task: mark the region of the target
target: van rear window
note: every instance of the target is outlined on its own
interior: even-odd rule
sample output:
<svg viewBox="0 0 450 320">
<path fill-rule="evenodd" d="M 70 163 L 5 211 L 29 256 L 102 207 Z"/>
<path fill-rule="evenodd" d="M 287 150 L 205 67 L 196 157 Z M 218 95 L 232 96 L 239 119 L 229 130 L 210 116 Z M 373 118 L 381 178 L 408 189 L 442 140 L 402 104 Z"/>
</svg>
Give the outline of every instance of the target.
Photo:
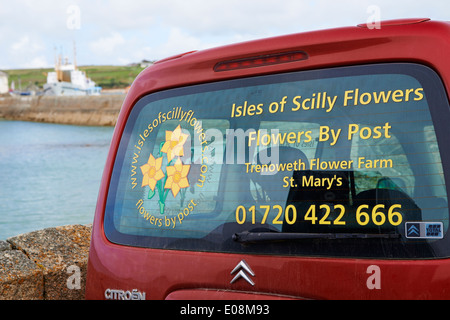
<svg viewBox="0 0 450 320">
<path fill-rule="evenodd" d="M 281 255 L 348 257 L 409 258 L 448 257 L 450 248 L 447 235 L 449 215 L 445 171 L 449 159 L 444 147 L 448 138 L 439 135 L 440 126 L 448 125 L 450 107 L 440 77 L 430 68 L 418 64 L 397 63 L 346 67 L 261 76 L 186 87 L 149 94 L 138 101 L 130 113 L 118 150 L 112 174 L 105 214 L 104 227 L 107 238 L 112 242 L 123 245 L 164 249 Z"/>
</svg>

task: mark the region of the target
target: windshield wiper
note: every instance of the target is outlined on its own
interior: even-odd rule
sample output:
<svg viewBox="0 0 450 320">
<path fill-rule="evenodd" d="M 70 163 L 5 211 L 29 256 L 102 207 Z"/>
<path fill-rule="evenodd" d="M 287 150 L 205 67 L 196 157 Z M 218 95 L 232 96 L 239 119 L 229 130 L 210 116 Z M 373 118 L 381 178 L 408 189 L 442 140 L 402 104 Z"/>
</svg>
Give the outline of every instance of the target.
<svg viewBox="0 0 450 320">
<path fill-rule="evenodd" d="M 268 242 L 287 241 L 291 241 L 307 239 L 328 239 L 332 240 L 337 239 L 393 239 L 400 238 L 401 235 L 396 233 L 376 234 L 354 233 L 294 233 L 272 232 L 255 232 L 243 231 L 245 232 L 235 233 L 232 237 L 233 240 L 240 243 L 249 243 Z"/>
</svg>

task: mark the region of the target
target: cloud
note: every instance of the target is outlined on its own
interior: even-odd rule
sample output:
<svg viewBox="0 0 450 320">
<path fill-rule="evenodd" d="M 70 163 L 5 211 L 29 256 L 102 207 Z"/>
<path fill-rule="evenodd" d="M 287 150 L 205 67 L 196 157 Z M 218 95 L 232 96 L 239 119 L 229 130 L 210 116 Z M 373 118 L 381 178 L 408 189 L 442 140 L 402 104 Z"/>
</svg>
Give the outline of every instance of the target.
<svg viewBox="0 0 450 320">
<path fill-rule="evenodd" d="M 36 41 L 35 39 L 31 39 L 29 35 L 24 35 L 17 41 L 12 44 L 10 48 L 13 54 L 19 53 L 24 51 L 28 51 L 31 53 L 36 53 L 44 49 L 44 46 Z"/>
<path fill-rule="evenodd" d="M 22 63 L 21 68 L 31 69 L 40 68 L 46 68 L 51 65 L 48 61 L 46 56 L 37 56 L 28 61 Z"/>
<path fill-rule="evenodd" d="M 12 1 L 0 0 L 0 42 L 2 46 L 0 53 L 0 66 L 17 67 L 32 63 L 36 65 L 53 60 L 55 47 L 63 47 L 70 52 L 74 41 L 77 45 L 77 60 L 79 64 L 118 64 L 126 61 L 133 62 L 145 59 L 160 59 L 178 53 L 241 41 L 312 30 L 352 25 L 366 22 L 370 15 L 366 9 L 371 5 L 379 6 L 381 19 L 426 16 L 440 20 L 448 20 L 449 0 L 435 0 L 431 6 L 426 0 L 344 0 L 340 1 L 326 0 L 285 0 L 281 1 L 265 0 L 151 0 L 135 0 L 131 1 L 115 0 L 62 0 L 58 1 L 46 0 L 18 0 Z"/>
<path fill-rule="evenodd" d="M 49 66 L 45 53 L 46 51 L 46 47 L 40 38 L 36 37 L 26 34 L 12 42 L 8 50 L 7 51 L 11 61 L 19 68 L 43 68 Z"/>
<path fill-rule="evenodd" d="M 89 46 L 93 53 L 97 55 L 102 56 L 112 55 L 116 52 L 119 47 L 125 44 L 125 40 L 122 35 L 118 32 L 113 32 L 108 36 L 102 37 L 91 42 Z"/>
<path fill-rule="evenodd" d="M 176 53 L 183 53 L 180 51 L 189 51 L 201 49 L 205 46 L 199 38 L 190 35 L 177 27 L 171 28 L 166 42 L 161 44 L 155 49 L 153 51 L 155 55 L 160 57 L 164 56 L 166 57 L 172 55 Z"/>
</svg>

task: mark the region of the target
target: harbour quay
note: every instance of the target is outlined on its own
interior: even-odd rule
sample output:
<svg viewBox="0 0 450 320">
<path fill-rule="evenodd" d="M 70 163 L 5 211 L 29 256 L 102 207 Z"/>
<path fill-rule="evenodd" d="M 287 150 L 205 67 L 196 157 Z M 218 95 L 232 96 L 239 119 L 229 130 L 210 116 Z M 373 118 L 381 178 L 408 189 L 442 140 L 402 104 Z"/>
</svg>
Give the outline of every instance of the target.
<svg viewBox="0 0 450 320">
<path fill-rule="evenodd" d="M 30 121 L 52 123 L 77 125 L 98 126 L 115 126 L 119 112 L 126 94 L 114 94 L 106 95 L 62 96 L 54 96 L 48 95 L 36 96 L 9 96 L 11 95 L 0 96 L 0 118 L 11 120 Z"/>
</svg>

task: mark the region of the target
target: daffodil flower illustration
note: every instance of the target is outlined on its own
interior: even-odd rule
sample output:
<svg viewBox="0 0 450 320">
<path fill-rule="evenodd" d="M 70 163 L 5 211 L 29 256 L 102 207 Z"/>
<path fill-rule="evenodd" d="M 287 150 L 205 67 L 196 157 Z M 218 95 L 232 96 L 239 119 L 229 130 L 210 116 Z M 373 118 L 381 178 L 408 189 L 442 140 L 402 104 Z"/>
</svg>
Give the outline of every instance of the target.
<svg viewBox="0 0 450 320">
<path fill-rule="evenodd" d="M 173 166 L 168 166 L 167 169 L 168 178 L 167 179 L 164 188 L 171 190 L 175 198 L 181 189 L 189 187 L 189 183 L 187 177 L 190 169 L 190 165 L 184 165 L 179 158 Z"/>
<path fill-rule="evenodd" d="M 142 186 L 143 187 L 148 185 L 152 191 L 154 191 L 157 181 L 158 181 L 165 177 L 165 175 L 161 169 L 162 162 L 163 158 L 161 157 L 157 159 L 154 158 L 152 154 L 151 153 L 147 163 L 147 164 L 144 165 L 140 167 L 143 175 Z"/>
<path fill-rule="evenodd" d="M 167 154 L 168 161 L 171 162 L 175 156 L 184 156 L 183 146 L 187 139 L 188 135 L 182 133 L 181 127 L 179 124 L 174 131 L 166 131 L 166 141 L 162 147 L 161 151 Z"/>
<path fill-rule="evenodd" d="M 185 190 L 181 192 L 180 191 L 190 186 L 188 176 L 191 165 L 184 165 L 180 157 L 184 156 L 183 147 L 189 135 L 183 133 L 179 124 L 174 131 L 166 131 L 165 142 L 160 143 L 159 155 L 162 156 L 156 159 L 150 154 L 148 162 L 140 167 L 143 175 L 142 183 L 142 187 L 150 186 L 150 190 L 148 194 L 148 199 L 152 199 L 158 192 L 159 198 L 159 205 L 160 213 L 164 214 L 166 198 L 171 190 L 175 199 L 180 192 L 181 196 L 181 205 L 184 201 L 185 195 Z M 167 165 L 163 166 L 164 152 L 167 156 Z"/>
</svg>

